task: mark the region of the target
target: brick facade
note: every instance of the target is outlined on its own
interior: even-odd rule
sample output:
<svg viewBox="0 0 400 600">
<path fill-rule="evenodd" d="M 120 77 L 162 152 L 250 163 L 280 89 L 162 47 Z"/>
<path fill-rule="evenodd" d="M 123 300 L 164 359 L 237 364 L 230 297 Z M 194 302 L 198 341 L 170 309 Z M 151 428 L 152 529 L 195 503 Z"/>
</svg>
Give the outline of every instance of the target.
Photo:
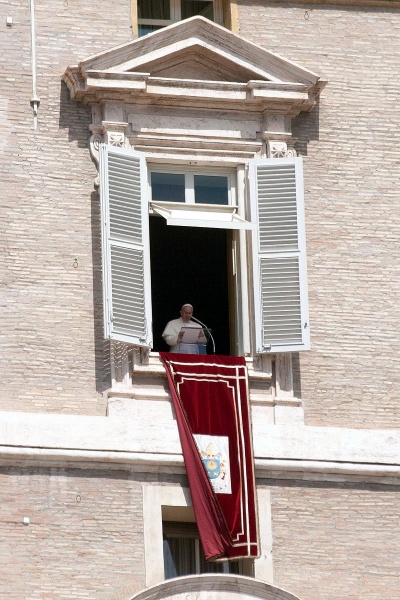
<svg viewBox="0 0 400 600">
<path fill-rule="evenodd" d="M 302 4 L 239 2 L 240 34 L 314 70 L 329 81 L 317 109 L 296 119 L 294 130 L 298 152 L 305 157 L 307 229 L 312 352 L 300 356 L 301 379 L 298 383 L 304 401 L 307 424 L 385 428 L 399 426 L 399 412 L 396 407 L 399 369 L 393 367 L 398 359 L 398 322 L 396 241 L 398 237 L 398 219 L 394 213 L 399 154 L 397 127 L 399 111 L 391 78 L 398 51 L 398 29 L 392 25 L 397 14 L 395 9 L 314 6 L 310 11 Z M 67 64 L 130 39 L 129 1 L 98 10 L 86 3 L 72 9 L 68 4 L 55 14 L 51 1 L 37 8 L 37 51 L 39 107 L 39 129 L 34 132 L 31 107 L 30 35 L 28 7 L 13 7 L 14 26 L 0 31 L 2 47 L 7 48 L 2 77 L 3 119 L 2 127 L 3 187 L 5 193 L 1 218 L 3 256 L 2 275 L 3 326 L 1 335 L 6 358 L 2 361 L 2 410 L 46 411 L 105 415 L 105 401 L 101 394 L 109 385 L 107 353 L 102 337 L 98 194 L 92 188 L 95 171 L 88 152 L 90 109 L 70 101 L 60 78 Z M 386 39 L 377 52 L 375 41 Z M 85 34 L 79 25 L 85 21 Z"/>
<path fill-rule="evenodd" d="M 114 599 L 127 597 L 145 586 L 142 504 L 142 483 L 185 482 L 181 477 L 165 476 L 149 476 L 121 471 L 99 471 L 52 468 L 0 469 L 0 596 L 14 600 L 50 598 L 56 600 L 88 598 Z M 367 594 L 371 600 L 387 600 L 397 597 L 400 545 L 396 527 L 399 490 L 394 486 L 344 482 L 260 480 L 257 486 L 271 490 L 271 511 L 272 515 L 274 582 L 305 600 L 357 600 Z M 22 523 L 23 517 L 30 517 L 29 526 Z"/>
<path fill-rule="evenodd" d="M 0 597 L 12 600 L 35 599 L 50 599 L 54 600 L 115 597 L 119 591 L 129 589 L 131 593 L 144 587 L 144 560 L 142 510 L 142 489 L 140 477 L 122 472 L 81 471 L 70 469 L 36 469 L 21 470 L 15 469 L 1 469 L 0 476 L 0 525 L 1 531 L 0 558 Z M 30 519 L 28 526 L 21 523 L 24 516 Z"/>
<path fill-rule="evenodd" d="M 400 562 L 400 543 L 395 524 L 398 518 L 399 492 L 397 486 L 366 485 L 361 483 L 289 482 L 276 481 L 267 483 L 271 490 L 273 534 L 274 582 L 308 600 L 335 600 L 342 598 L 357 600 L 366 597 L 372 600 L 391 599 L 397 597 Z"/>
<path fill-rule="evenodd" d="M 394 430 L 400 423 L 398 406 L 399 368 L 398 186 L 400 161 L 398 72 L 400 40 L 399 12 L 394 8 L 237 0 L 240 35 L 310 69 L 328 81 L 316 109 L 293 120 L 297 152 L 304 157 L 307 242 L 312 351 L 293 356 L 295 395 L 303 399 L 306 427 Z M 71 99 L 61 78 L 67 66 L 132 39 L 130 0 L 40 1 L 36 7 L 38 93 L 40 97 L 38 129 L 33 130 L 30 25 L 29 6 L 18 2 L 6 7 L 14 25 L 0 27 L 0 143 L 2 196 L 0 214 L 1 387 L 0 425 L 6 411 L 92 416 L 100 423 L 87 425 L 95 440 L 100 439 L 104 420 L 115 425 L 113 448 L 109 428 L 105 453 L 141 453 L 126 440 L 123 419 L 106 419 L 107 395 L 111 380 L 108 342 L 103 340 L 99 195 L 93 184 L 97 172 L 89 153 L 91 109 Z M 57 421 L 54 434 L 51 423 L 42 427 L 47 439 L 42 444 L 30 430 L 23 460 L 5 455 L 0 434 L 0 596 L 12 600 L 126 600 L 145 586 L 142 482 L 187 483 L 173 461 L 175 449 L 159 449 L 160 465 L 147 472 L 145 463 L 126 471 L 108 470 L 105 457 L 103 470 L 71 467 L 73 460 L 90 461 L 83 453 L 101 451 L 88 443 L 82 423 L 82 442 L 63 434 L 63 426 Z M 399 542 L 396 529 L 399 513 L 398 487 L 394 483 L 395 475 L 381 476 L 387 456 L 395 454 L 397 431 L 385 432 L 385 452 L 376 447 L 377 473 L 359 474 L 356 468 L 372 467 L 375 462 L 352 450 L 351 433 L 342 446 L 331 432 L 329 449 L 340 446 L 338 452 L 320 459 L 318 475 L 309 472 L 317 461 L 312 453 L 293 454 L 293 448 L 301 448 L 302 441 L 259 458 L 304 463 L 304 481 L 290 474 L 287 480 L 259 479 L 259 486 L 271 491 L 271 530 L 274 583 L 306 600 L 392 600 L 398 596 Z M 157 440 L 157 413 L 173 418 L 164 387 L 150 411 L 152 379 L 142 372 L 143 402 L 134 414 L 149 422 L 149 439 Z M 43 448 L 50 455 L 55 447 L 64 458 L 65 468 L 34 466 Z M 344 455 L 353 457 L 355 474 L 332 476 L 345 462 Z M 11 424 L 9 428 L 12 449 L 23 447 Z M 257 382 L 260 390 L 272 395 L 270 379 Z M 169 423 L 163 434 L 166 446 L 173 431 Z M 324 474 L 320 464 L 332 461 Z M 30 525 L 22 525 L 23 516 L 30 517 Z M 33 447 L 38 453 L 26 459 Z"/>
<path fill-rule="evenodd" d="M 298 153 L 304 156 L 307 242 L 312 352 L 300 355 L 301 395 L 305 404 L 306 424 L 345 427 L 399 427 L 400 413 L 397 407 L 397 394 L 400 384 L 398 325 L 399 321 L 397 244 L 399 237 L 398 193 L 400 152 L 398 126 L 400 118 L 397 83 L 392 79 L 399 57 L 398 8 L 307 5 L 302 3 L 271 3 L 250 0 L 239 2 L 240 35 L 315 71 L 328 81 L 316 110 L 297 119 L 294 128 Z"/>
<path fill-rule="evenodd" d="M 33 130 L 33 117 L 30 101 L 32 93 L 29 4 L 9 6 L 8 12 L 13 18 L 13 27 L 0 29 L 0 43 L 3 50 L 1 96 L 3 105 L 2 132 L 2 210 L 0 215 L 2 264 L 1 289 L 3 323 L 1 341 L 4 352 L 1 366 L 2 396 L 0 402 L 1 410 L 95 414 L 105 414 L 105 402 L 100 393 L 109 387 L 109 368 L 103 342 L 102 317 L 99 199 L 92 183 L 96 174 L 88 150 L 90 111 L 88 107 L 70 102 L 68 93 L 61 79 L 65 67 L 99 51 L 130 39 L 130 1 L 126 2 L 62 4 L 41 1 L 36 8 L 37 56 L 37 80 L 40 103 L 37 131 Z"/>
</svg>

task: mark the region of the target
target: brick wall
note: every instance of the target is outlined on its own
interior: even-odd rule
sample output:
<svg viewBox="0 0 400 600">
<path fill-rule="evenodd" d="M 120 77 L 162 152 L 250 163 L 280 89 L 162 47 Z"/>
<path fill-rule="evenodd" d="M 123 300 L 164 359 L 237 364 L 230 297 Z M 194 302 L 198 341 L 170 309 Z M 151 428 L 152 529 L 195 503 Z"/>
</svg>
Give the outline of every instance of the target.
<svg viewBox="0 0 400 600">
<path fill-rule="evenodd" d="M 13 17 L 13 27 L 0 27 L 1 66 L 0 107 L 2 209 L 0 213 L 0 252 L 2 257 L 0 279 L 0 299 L 2 318 L 0 341 L 3 350 L 0 371 L 1 387 L 0 410 L 16 410 L 95 414 L 105 414 L 105 401 L 100 393 L 110 385 L 102 333 L 101 260 L 100 255 L 99 202 L 93 184 L 96 172 L 88 151 L 90 108 L 70 101 L 61 77 L 66 67 L 100 51 L 131 39 L 129 0 L 101 2 L 87 0 L 58 2 L 44 0 L 36 5 L 37 54 L 37 82 L 40 99 L 39 128 L 34 132 L 30 100 L 32 96 L 29 3 L 15 3 L 7 7 L 7 14 Z"/>
<path fill-rule="evenodd" d="M 96 472 L 67 469 L 29 469 L 25 470 L 0 468 L 0 597 L 9 600 L 65 600 L 117 598 L 120 591 L 129 590 L 131 594 L 144 587 L 144 557 L 142 511 L 142 487 L 139 479 L 133 475 L 122 472 Z M 30 517 L 30 525 L 22 525 L 23 516 Z"/>
<path fill-rule="evenodd" d="M 304 600 L 359 600 L 363 598 L 370 600 L 391 600 L 398 597 L 398 581 L 400 565 L 400 541 L 397 528 L 399 501 L 399 491 L 396 487 L 351 483 L 293 482 L 274 481 L 267 484 L 271 491 L 273 542 L 273 558 L 274 584 L 290 591 Z"/>
<path fill-rule="evenodd" d="M 1 467 L 0 473 L 0 597 L 10 600 L 80 600 L 116 600 L 120 596 L 124 598 L 145 587 L 142 505 L 142 482 L 179 483 L 185 481 L 181 476 L 136 474 L 127 472 L 32 468 L 26 469 Z M 397 530 L 399 492 L 395 487 L 356 483 L 338 483 L 268 480 L 259 480 L 258 484 L 271 490 L 274 583 L 305 600 L 357 600 L 366 597 L 370 600 L 390 600 L 397 598 L 400 548 L 400 541 Z M 22 525 L 23 516 L 29 517 L 30 525 Z"/>
<path fill-rule="evenodd" d="M 306 423 L 312 425 L 389 428 L 399 426 L 398 393 L 400 378 L 399 324 L 400 320 L 398 242 L 400 235 L 399 197 L 400 167 L 399 135 L 400 109 L 397 75 L 400 58 L 400 17 L 398 9 L 361 8 L 312 4 L 240 0 L 239 5 L 240 29 L 241 35 L 317 73 L 329 82 L 322 93 L 319 106 L 310 114 L 299 117 L 294 124 L 298 153 L 304 156 L 306 213 L 312 352 L 301 354 L 297 371 L 297 387 L 305 402 Z"/>
</svg>

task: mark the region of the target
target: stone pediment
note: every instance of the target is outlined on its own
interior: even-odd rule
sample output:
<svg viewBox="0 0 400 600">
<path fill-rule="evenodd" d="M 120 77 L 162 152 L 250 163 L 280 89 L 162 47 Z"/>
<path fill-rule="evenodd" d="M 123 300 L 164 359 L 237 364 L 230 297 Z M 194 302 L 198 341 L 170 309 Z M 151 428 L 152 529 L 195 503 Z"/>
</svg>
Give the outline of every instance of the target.
<svg viewBox="0 0 400 600">
<path fill-rule="evenodd" d="M 174 79 L 231 82 L 245 83 L 254 78 L 254 74 L 250 69 L 237 65 L 226 59 L 218 56 L 208 48 L 194 46 L 192 47 L 146 64 L 146 68 L 152 77 L 160 77 Z"/>
<path fill-rule="evenodd" d="M 64 80 L 68 86 L 72 98 L 90 103 L 101 102 L 104 98 L 130 104 L 139 96 L 158 103 L 186 101 L 193 104 L 201 98 L 206 99 L 210 106 L 228 102 L 234 104 L 257 105 L 259 111 L 269 107 L 276 108 L 292 116 L 303 110 L 310 110 L 324 84 L 316 74 L 302 67 L 248 41 L 209 20 L 198 16 L 177 23 L 148 35 L 86 59 L 77 66 L 68 67 L 64 75 Z"/>
</svg>

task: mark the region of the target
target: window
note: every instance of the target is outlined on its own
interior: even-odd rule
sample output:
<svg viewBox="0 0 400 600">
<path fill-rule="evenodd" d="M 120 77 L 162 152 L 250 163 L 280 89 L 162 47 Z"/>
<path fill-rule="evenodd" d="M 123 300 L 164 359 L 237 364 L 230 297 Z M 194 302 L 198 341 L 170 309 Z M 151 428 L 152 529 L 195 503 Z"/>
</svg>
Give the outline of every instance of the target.
<svg viewBox="0 0 400 600">
<path fill-rule="evenodd" d="M 246 343 L 248 353 L 289 352 L 309 349 L 309 341 L 302 171 L 302 158 L 251 160 L 246 176 L 244 167 L 239 167 L 240 179 L 246 184 L 247 192 L 239 185 L 236 193 L 232 175 L 219 171 L 172 171 L 150 168 L 151 193 L 166 200 L 150 200 L 150 210 L 163 218 L 151 219 L 163 225 L 150 236 L 148 167 L 145 154 L 102 144 L 100 151 L 100 187 L 102 206 L 102 220 L 104 307 L 105 337 L 137 345 L 160 349 L 157 344 L 166 321 L 174 318 L 179 307 L 185 300 L 203 308 L 199 318 L 211 328 L 217 344 L 217 354 L 243 354 Z M 153 329 L 154 313 L 163 320 Z M 249 329 L 253 334 L 252 346 L 246 342 Z M 155 239 L 150 260 L 150 237 Z M 154 259 L 153 248 L 158 251 L 158 262 Z"/>
<path fill-rule="evenodd" d="M 234 573 L 250 577 L 259 576 L 267 581 L 272 579 L 272 542 L 270 508 L 270 491 L 261 489 L 257 492 L 259 499 L 260 538 L 262 545 L 262 556 L 255 560 L 227 561 L 207 563 L 202 558 L 201 544 L 195 519 L 189 490 L 181 485 L 146 483 L 143 488 L 144 553 L 146 586 L 150 587 L 166 579 L 190 573 Z M 183 553 L 186 548 L 188 556 L 185 560 Z M 256 566 L 259 574 L 255 573 Z"/>
<path fill-rule="evenodd" d="M 178 225 L 190 227 L 237 229 L 252 229 L 252 225 L 238 214 L 238 207 L 236 200 L 235 173 L 228 174 L 215 169 L 211 172 L 200 171 L 190 171 L 174 172 L 151 168 L 149 175 L 149 197 L 151 214 L 158 214 L 166 219 L 168 225 Z"/>
<path fill-rule="evenodd" d="M 207 562 L 204 557 L 196 523 L 178 522 L 163 522 L 163 543 L 164 565 L 164 573 L 165 579 L 189 575 L 209 573 L 222 573 L 243 574 L 243 561 L 233 561 Z"/>
<path fill-rule="evenodd" d="M 158 201 L 183 202 L 190 204 L 209 204 L 228 205 L 232 203 L 231 198 L 230 179 L 229 175 L 189 172 L 177 173 L 150 171 L 151 201 Z"/>
<path fill-rule="evenodd" d="M 178 21 L 198 15 L 202 16 L 218 23 L 222 23 L 222 0 L 138 0 L 137 8 L 138 12 L 138 35 L 142 36 Z"/>
</svg>

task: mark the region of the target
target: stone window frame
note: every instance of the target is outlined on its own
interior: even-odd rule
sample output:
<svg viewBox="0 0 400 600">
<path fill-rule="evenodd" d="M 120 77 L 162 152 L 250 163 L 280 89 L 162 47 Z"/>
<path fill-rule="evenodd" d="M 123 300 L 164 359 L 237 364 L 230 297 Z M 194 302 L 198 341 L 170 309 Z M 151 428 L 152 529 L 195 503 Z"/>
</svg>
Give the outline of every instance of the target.
<svg viewBox="0 0 400 600">
<path fill-rule="evenodd" d="M 243 165 L 256 156 L 274 158 L 293 157 L 291 122 L 295 116 L 316 106 L 319 94 L 327 82 L 314 73 L 240 37 L 235 22 L 236 0 L 224 0 L 224 28 L 204 18 L 196 17 L 160 30 L 156 34 L 140 38 L 88 58 L 66 69 L 63 78 L 70 91 L 71 99 L 92 105 L 92 116 L 90 149 L 94 163 L 99 164 L 99 147 L 103 143 L 122 148 L 134 148 L 145 153 L 153 163 L 166 158 L 181 161 L 183 148 L 188 162 L 199 160 L 197 129 L 189 125 L 184 136 L 179 135 L 179 151 L 170 151 L 165 157 L 165 145 L 156 143 L 160 125 L 170 138 L 174 131 L 168 131 L 169 117 L 168 111 L 172 103 L 183 103 L 198 113 L 199 105 L 207 98 L 208 117 L 223 106 L 229 106 L 236 111 L 234 132 L 227 122 L 222 128 L 220 120 L 212 132 L 212 120 L 208 123 L 206 140 L 209 146 L 203 154 L 212 164 L 222 161 L 238 167 L 238 180 L 243 188 L 245 173 Z M 213 77 L 211 82 L 201 77 L 189 85 L 185 77 L 159 77 L 159 72 L 153 68 L 159 61 L 164 70 L 174 65 L 174 55 L 177 44 L 181 55 L 200 60 L 200 65 L 208 67 L 210 56 L 227 74 L 229 81 Z M 275 358 L 276 370 L 276 391 L 280 404 L 275 407 L 283 412 L 288 403 L 302 412 L 301 401 L 293 398 L 291 356 L 277 353 Z M 142 347 L 134 349 L 134 369 L 148 366 L 148 353 Z M 251 363 L 266 365 L 270 381 L 272 354 L 253 355 Z M 116 376 L 119 369 L 112 361 L 113 381 L 130 382 L 130 370 L 124 367 L 122 380 Z M 157 125 L 154 121 L 153 101 L 158 97 L 157 118 L 165 120 Z M 130 349 L 124 348 L 122 364 L 128 365 L 126 358 Z M 243 135 L 234 135 L 239 122 L 243 130 Z M 253 127 L 255 120 L 248 120 L 249 113 L 258 120 L 257 130 Z M 123 343 L 111 341 L 112 355 L 116 344 L 119 348 Z M 229 145 L 223 129 L 230 130 Z M 135 9 L 137 0 L 132 0 L 131 8 Z M 141 102 L 136 106 L 135 99 L 140 96 Z M 201 62 L 203 52 L 208 60 Z"/>
<path fill-rule="evenodd" d="M 164 582 L 163 533 L 163 514 L 176 514 L 180 511 L 185 511 L 188 516 L 192 505 L 189 489 L 181 484 L 155 484 L 149 483 L 143 485 L 143 516 L 144 538 L 145 584 L 148 587 Z M 254 560 L 254 578 L 269 583 L 273 583 L 272 528 L 271 503 L 270 491 L 265 488 L 258 488 L 257 493 L 259 524 L 260 548 L 260 557 Z"/>
</svg>

